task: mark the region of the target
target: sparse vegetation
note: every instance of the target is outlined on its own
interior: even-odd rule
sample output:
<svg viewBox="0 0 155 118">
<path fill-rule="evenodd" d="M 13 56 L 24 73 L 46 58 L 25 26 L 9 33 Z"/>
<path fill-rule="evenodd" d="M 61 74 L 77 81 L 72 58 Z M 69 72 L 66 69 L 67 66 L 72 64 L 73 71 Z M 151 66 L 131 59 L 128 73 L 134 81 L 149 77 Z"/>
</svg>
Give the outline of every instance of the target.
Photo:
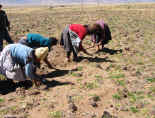
<svg viewBox="0 0 155 118">
<path fill-rule="evenodd" d="M 62 112 L 60 111 L 54 111 L 56 112 L 51 112 L 50 114 L 50 118 L 62 118 Z"/>
</svg>

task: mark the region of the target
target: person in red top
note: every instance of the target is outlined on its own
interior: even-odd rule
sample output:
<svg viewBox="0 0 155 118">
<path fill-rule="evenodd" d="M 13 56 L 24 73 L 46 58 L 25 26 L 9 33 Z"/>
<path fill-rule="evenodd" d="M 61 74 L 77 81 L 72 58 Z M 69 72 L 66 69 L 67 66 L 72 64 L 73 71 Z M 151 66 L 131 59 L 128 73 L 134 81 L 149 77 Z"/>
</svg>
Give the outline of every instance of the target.
<svg viewBox="0 0 155 118">
<path fill-rule="evenodd" d="M 66 49 L 67 57 L 67 61 L 70 61 L 70 56 L 72 51 L 73 53 L 73 61 L 78 61 L 78 57 L 77 55 L 79 51 L 82 51 L 88 55 L 92 55 L 90 54 L 84 49 L 82 45 L 82 41 L 85 37 L 87 35 L 91 35 L 95 33 L 96 31 L 100 30 L 100 26 L 98 25 L 89 25 L 73 24 L 69 24 L 71 25 L 67 25 L 61 34 L 61 38 L 60 45 L 64 46 L 65 51 Z"/>
</svg>

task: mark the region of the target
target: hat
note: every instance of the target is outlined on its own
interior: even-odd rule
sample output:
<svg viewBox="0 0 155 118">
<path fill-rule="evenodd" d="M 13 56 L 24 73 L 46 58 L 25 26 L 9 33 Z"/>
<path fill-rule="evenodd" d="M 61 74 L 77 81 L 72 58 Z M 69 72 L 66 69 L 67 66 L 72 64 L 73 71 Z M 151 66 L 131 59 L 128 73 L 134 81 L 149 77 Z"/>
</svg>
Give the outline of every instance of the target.
<svg viewBox="0 0 155 118">
<path fill-rule="evenodd" d="M 35 50 L 35 55 L 37 59 L 41 61 L 42 60 L 47 56 L 49 50 L 48 47 L 41 47 L 36 49 Z"/>
</svg>

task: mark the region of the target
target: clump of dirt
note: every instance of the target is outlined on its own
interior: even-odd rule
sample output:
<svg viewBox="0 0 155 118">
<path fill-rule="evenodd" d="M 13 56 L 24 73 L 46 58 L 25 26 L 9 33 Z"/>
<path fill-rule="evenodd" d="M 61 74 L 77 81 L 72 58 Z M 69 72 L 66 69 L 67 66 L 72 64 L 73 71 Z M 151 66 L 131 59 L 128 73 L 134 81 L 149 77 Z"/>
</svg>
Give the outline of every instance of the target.
<svg viewBox="0 0 155 118">
<path fill-rule="evenodd" d="M 109 112 L 105 111 L 104 112 L 101 118 L 118 118 L 116 116 L 112 116 Z"/>
<path fill-rule="evenodd" d="M 16 94 L 20 96 L 25 96 L 26 95 L 26 91 L 24 87 L 20 87 L 16 89 Z"/>
</svg>

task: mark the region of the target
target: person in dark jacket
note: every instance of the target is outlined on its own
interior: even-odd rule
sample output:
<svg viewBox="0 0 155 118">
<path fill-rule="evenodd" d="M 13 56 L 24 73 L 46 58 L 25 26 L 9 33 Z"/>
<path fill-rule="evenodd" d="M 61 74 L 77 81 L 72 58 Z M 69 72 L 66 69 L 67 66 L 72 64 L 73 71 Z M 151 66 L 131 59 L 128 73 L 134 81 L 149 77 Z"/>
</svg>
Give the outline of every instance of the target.
<svg viewBox="0 0 155 118">
<path fill-rule="evenodd" d="M 51 50 L 52 46 L 56 45 L 58 41 L 55 37 L 50 37 L 48 38 L 36 33 L 28 33 L 27 35 L 21 38 L 18 42 L 19 43 L 25 45 L 34 49 L 41 47 L 48 47 L 49 51 Z M 48 66 L 48 67 L 52 69 L 53 68 L 51 64 L 49 62 L 47 58 L 47 56 L 44 60 L 44 61 Z"/>
<path fill-rule="evenodd" d="M 107 24 L 102 20 L 100 20 L 96 22 L 96 25 L 100 25 L 101 28 L 102 29 L 91 36 L 91 40 L 94 42 L 94 46 L 96 43 L 98 47 L 98 50 L 100 50 L 100 47 L 101 45 L 103 50 L 104 46 L 104 45 L 108 44 L 110 40 L 112 40 L 110 28 L 109 28 L 108 24 Z"/>
<path fill-rule="evenodd" d="M 3 40 L 5 39 L 9 44 L 13 43 L 13 41 L 10 36 L 8 32 L 9 30 L 10 32 L 10 21 L 9 23 L 7 15 L 3 9 L 2 11 L 2 6 L 0 3 L 0 53 L 2 51 L 3 47 Z"/>
</svg>

